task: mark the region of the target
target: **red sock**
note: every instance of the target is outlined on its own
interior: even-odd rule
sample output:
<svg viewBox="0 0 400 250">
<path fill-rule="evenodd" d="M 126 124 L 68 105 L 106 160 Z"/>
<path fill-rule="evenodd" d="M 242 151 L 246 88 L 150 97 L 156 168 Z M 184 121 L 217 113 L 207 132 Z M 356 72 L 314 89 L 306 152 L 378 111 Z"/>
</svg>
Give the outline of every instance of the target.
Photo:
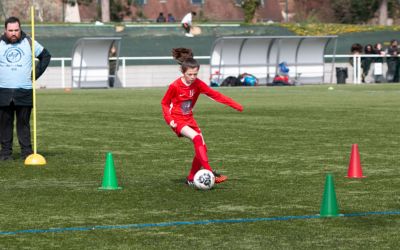
<svg viewBox="0 0 400 250">
<path fill-rule="evenodd" d="M 202 166 L 206 169 L 212 171 L 212 170 L 208 162 L 207 150 L 205 144 L 203 144 L 203 140 L 201 135 L 198 135 L 193 138 L 193 140 L 196 156 L 196 158 L 200 161 L 201 165 Z"/>
<path fill-rule="evenodd" d="M 201 163 L 197 158 L 195 155 L 192 162 L 192 167 L 187 178 L 189 181 L 193 181 L 194 177 L 194 176 L 197 172 L 198 171 L 199 171 L 201 167 Z"/>
</svg>

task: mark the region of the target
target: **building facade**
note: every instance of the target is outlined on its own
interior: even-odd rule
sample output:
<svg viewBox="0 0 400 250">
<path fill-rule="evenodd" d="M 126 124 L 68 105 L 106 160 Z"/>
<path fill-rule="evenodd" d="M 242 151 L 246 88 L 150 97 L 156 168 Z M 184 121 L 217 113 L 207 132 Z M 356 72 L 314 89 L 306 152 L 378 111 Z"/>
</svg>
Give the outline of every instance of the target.
<svg viewBox="0 0 400 250">
<path fill-rule="evenodd" d="M 198 19 L 213 21 L 244 21 L 244 15 L 243 10 L 241 7 L 241 0 L 139 0 L 140 4 L 136 4 L 132 6 L 132 13 L 138 13 L 142 12 L 144 17 L 149 20 L 156 19 L 158 15 L 161 11 L 166 15 L 170 13 L 178 20 L 182 19 L 184 15 L 191 11 L 196 11 Z M 279 1 L 280 0 L 261 0 L 261 5 L 257 11 L 256 16 L 259 21 L 282 21 L 281 7 Z"/>
<path fill-rule="evenodd" d="M 161 11 L 166 17 L 169 12 L 175 17 L 176 21 L 180 21 L 187 12 L 195 11 L 197 20 L 208 21 L 244 21 L 244 14 L 241 5 L 242 0 L 130 0 L 122 0 L 109 2 L 118 3 L 118 8 L 113 9 L 119 9 L 119 16 L 121 21 L 133 22 L 140 21 L 155 21 Z M 99 17 L 99 8 L 101 0 L 82 1 L 74 0 L 65 1 L 61 0 L 35 0 L 34 4 L 36 12 L 36 19 L 40 22 L 64 22 L 71 6 L 76 6 L 80 10 L 75 13 L 80 16 L 71 20 L 80 20 L 83 22 L 88 22 L 101 21 L 101 17 Z M 256 13 L 256 17 L 257 21 L 271 21 L 278 22 L 284 20 L 283 13 L 285 9 L 282 0 L 261 0 L 261 4 Z M 32 1 L 20 0 L 0 0 L 0 18 L 3 20 L 7 17 L 12 15 L 20 17 L 23 21 L 29 21 L 30 15 L 29 9 Z M 112 10 L 113 6 L 109 8 Z"/>
</svg>

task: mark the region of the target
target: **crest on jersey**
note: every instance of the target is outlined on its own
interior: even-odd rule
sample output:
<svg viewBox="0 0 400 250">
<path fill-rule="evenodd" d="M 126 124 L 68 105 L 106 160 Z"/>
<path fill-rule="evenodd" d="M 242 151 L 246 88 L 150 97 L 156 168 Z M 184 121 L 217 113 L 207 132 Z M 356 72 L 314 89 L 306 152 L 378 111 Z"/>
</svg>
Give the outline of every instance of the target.
<svg viewBox="0 0 400 250">
<path fill-rule="evenodd" d="M 8 49 L 7 49 L 5 53 L 6 60 L 10 63 L 18 63 L 22 58 L 23 53 L 21 49 L 16 47 L 12 47 Z"/>
<path fill-rule="evenodd" d="M 192 89 L 189 91 L 189 96 L 192 97 L 194 96 L 195 91 L 196 90 Z"/>
</svg>

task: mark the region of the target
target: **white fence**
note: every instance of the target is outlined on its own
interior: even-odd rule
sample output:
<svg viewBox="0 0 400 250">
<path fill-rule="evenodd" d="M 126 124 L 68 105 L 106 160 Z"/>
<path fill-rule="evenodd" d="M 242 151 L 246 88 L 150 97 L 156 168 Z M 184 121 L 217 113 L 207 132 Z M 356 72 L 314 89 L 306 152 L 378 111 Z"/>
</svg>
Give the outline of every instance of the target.
<svg viewBox="0 0 400 250">
<path fill-rule="evenodd" d="M 155 87 L 166 86 L 180 76 L 179 65 L 128 65 L 128 61 L 137 61 L 150 60 L 159 61 L 172 60 L 172 57 L 120 57 L 119 69 L 117 75 L 122 87 Z M 335 68 L 340 67 L 344 67 L 348 69 L 348 77 L 346 83 L 356 84 L 360 84 L 362 71 L 361 66 L 361 57 L 382 57 L 378 55 L 325 55 L 325 59 L 332 61 L 334 57 L 336 61 L 339 58 L 346 58 L 346 62 L 325 62 L 324 81 L 321 83 L 336 83 L 336 75 Z M 72 81 L 71 78 L 71 67 L 65 64 L 70 64 L 71 58 L 62 57 L 60 58 L 52 58 L 51 63 L 47 70 L 37 82 L 37 88 L 71 88 Z M 202 64 L 199 73 L 199 78 L 208 83 L 210 79 L 210 66 L 207 64 Z M 199 56 L 195 59 L 209 60 L 210 56 Z M 383 68 L 384 76 L 387 69 L 386 63 L 383 63 Z M 352 58 L 354 67 L 348 62 Z M 52 65 L 57 64 L 57 66 Z"/>
</svg>

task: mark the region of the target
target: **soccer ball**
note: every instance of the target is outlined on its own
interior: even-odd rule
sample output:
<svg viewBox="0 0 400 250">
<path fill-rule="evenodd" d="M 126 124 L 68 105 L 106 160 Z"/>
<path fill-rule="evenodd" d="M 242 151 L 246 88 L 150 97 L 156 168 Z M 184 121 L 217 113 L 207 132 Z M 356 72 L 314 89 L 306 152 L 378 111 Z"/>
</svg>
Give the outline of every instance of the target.
<svg viewBox="0 0 400 250">
<path fill-rule="evenodd" d="M 201 169 L 195 174 L 194 179 L 194 184 L 196 188 L 203 190 L 207 190 L 211 189 L 214 185 L 215 181 L 215 177 L 213 173 L 210 171 L 205 169 Z"/>
</svg>

